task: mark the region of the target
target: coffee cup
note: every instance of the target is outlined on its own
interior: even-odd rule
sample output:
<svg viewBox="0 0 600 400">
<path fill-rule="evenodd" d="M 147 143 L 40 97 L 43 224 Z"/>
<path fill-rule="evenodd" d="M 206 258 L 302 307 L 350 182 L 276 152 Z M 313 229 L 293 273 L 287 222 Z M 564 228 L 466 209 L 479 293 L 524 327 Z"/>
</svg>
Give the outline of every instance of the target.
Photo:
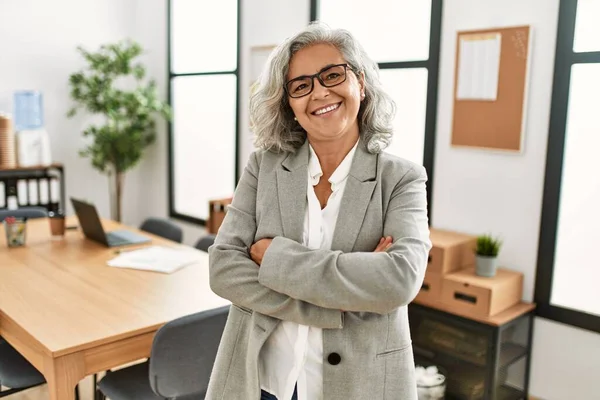
<svg viewBox="0 0 600 400">
<path fill-rule="evenodd" d="M 64 237 L 65 233 L 66 226 L 65 217 L 61 212 L 49 212 L 48 216 L 49 218 L 50 228 L 51 234 L 53 239 L 60 239 Z"/>
</svg>

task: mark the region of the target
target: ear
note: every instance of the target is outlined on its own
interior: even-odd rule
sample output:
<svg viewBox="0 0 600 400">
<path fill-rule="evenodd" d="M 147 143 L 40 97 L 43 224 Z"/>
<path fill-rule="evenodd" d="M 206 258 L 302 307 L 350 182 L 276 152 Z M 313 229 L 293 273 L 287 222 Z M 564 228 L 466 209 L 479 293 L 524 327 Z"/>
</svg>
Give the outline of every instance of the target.
<svg viewBox="0 0 600 400">
<path fill-rule="evenodd" d="M 365 93 L 366 95 L 365 89 L 366 85 L 365 82 L 365 78 L 364 71 L 361 71 L 357 76 L 361 95 L 361 102 L 365 97 Z"/>
</svg>

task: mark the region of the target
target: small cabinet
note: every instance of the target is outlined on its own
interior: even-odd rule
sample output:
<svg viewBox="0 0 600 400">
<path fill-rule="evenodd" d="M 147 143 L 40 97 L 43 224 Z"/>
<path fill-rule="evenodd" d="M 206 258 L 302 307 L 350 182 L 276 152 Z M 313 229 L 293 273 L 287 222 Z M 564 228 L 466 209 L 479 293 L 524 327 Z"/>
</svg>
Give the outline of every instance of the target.
<svg viewBox="0 0 600 400">
<path fill-rule="evenodd" d="M 417 303 L 412 303 L 409 307 L 409 317 L 416 364 L 424 366 L 436 365 L 446 377 L 446 399 L 475 400 L 512 400 L 527 399 L 531 350 L 531 341 L 534 306 L 516 305 L 513 310 L 506 310 L 502 315 L 488 321 L 480 318 L 476 320 Z"/>
</svg>

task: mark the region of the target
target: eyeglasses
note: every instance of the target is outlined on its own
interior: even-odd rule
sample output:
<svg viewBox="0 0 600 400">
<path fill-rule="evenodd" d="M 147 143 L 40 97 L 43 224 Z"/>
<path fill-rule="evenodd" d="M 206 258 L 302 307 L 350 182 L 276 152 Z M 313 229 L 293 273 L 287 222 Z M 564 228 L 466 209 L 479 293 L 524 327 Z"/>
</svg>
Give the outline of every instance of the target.
<svg viewBox="0 0 600 400">
<path fill-rule="evenodd" d="M 306 75 L 295 78 L 287 82 L 284 86 L 284 88 L 288 95 L 293 98 L 299 98 L 310 94 L 314 88 L 314 78 L 317 78 L 321 85 L 325 87 L 333 87 L 343 83 L 346 79 L 346 71 L 348 67 L 348 64 L 339 64 L 326 67 L 314 75 Z"/>
</svg>

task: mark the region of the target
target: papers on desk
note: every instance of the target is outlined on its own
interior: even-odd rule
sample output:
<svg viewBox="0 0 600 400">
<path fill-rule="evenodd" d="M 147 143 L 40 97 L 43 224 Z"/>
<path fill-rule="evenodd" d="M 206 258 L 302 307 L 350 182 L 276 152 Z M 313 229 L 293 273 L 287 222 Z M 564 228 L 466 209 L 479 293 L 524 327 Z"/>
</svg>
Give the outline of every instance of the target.
<svg viewBox="0 0 600 400">
<path fill-rule="evenodd" d="M 124 251 L 116 257 L 108 261 L 107 264 L 113 267 L 143 270 L 159 272 L 168 274 L 176 271 L 185 266 L 193 263 L 199 261 L 199 255 L 196 251 L 159 246 L 151 246 L 145 248 L 129 251 Z"/>
</svg>

